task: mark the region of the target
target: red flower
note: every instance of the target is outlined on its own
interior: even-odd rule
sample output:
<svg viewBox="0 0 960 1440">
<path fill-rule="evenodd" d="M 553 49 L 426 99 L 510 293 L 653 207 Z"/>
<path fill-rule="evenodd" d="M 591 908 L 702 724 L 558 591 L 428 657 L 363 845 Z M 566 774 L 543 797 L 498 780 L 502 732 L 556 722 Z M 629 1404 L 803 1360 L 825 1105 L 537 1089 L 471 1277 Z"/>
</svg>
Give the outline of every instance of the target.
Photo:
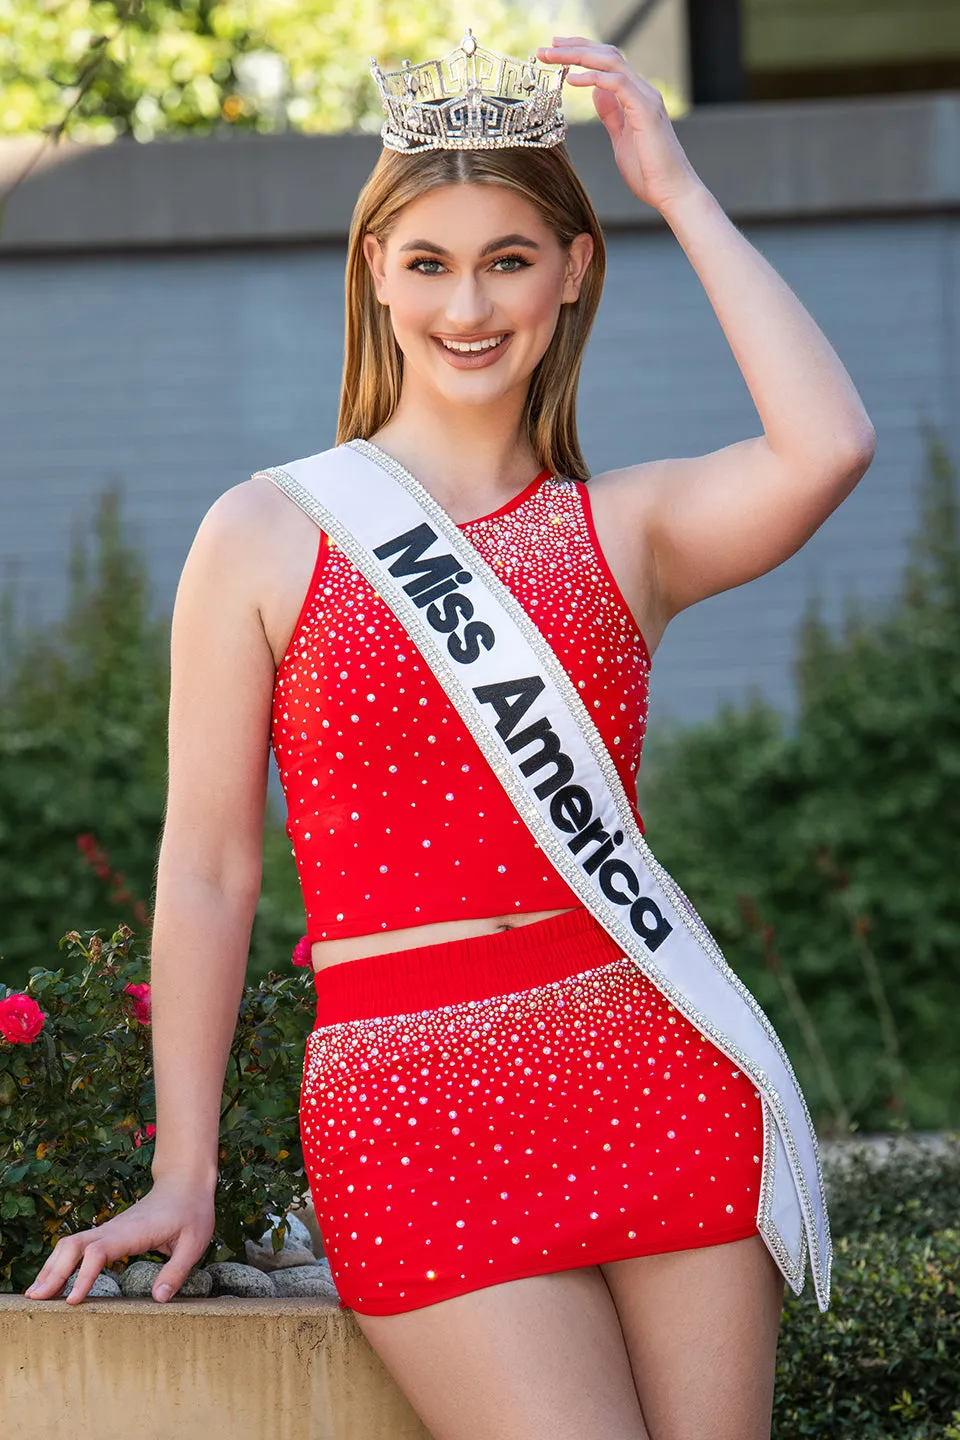
<svg viewBox="0 0 960 1440">
<path fill-rule="evenodd" d="M 156 1124 L 148 1123 L 143 1131 L 138 1128 L 133 1135 L 133 1142 L 136 1147 L 140 1146 L 144 1140 L 150 1140 L 156 1135 Z"/>
<path fill-rule="evenodd" d="M 34 999 L 23 993 L 13 993 L 0 1000 L 0 1034 L 11 1043 L 30 1043 L 36 1038 L 42 1028 L 46 1016 Z"/>
<path fill-rule="evenodd" d="M 312 964 L 312 947 L 308 936 L 304 935 L 297 943 L 293 951 L 291 959 L 293 964 L 297 966 L 304 966 Z"/>
<path fill-rule="evenodd" d="M 127 984 L 124 993 L 131 995 L 134 1016 L 137 1021 L 143 1024 L 149 1024 L 151 1020 L 151 989 L 149 983 Z"/>
</svg>

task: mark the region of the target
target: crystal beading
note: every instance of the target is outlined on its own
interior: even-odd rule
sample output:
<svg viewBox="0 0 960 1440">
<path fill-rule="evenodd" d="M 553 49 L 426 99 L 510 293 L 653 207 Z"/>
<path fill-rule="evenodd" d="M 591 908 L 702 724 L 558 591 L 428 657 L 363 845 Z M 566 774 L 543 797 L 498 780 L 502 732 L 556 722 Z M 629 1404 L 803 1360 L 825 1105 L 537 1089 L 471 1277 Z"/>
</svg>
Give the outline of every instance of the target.
<svg viewBox="0 0 960 1440">
<path fill-rule="evenodd" d="M 527 61 L 520 61 L 482 48 L 469 28 L 459 46 L 442 58 L 415 65 L 405 59 L 400 70 L 384 73 L 374 57 L 369 66 L 379 88 L 386 117 L 380 133 L 385 147 L 408 154 L 435 149 L 477 149 L 519 147 L 548 148 L 562 142 L 566 131 L 561 104 L 561 88 L 570 66 L 542 66 L 532 54 Z"/>
</svg>

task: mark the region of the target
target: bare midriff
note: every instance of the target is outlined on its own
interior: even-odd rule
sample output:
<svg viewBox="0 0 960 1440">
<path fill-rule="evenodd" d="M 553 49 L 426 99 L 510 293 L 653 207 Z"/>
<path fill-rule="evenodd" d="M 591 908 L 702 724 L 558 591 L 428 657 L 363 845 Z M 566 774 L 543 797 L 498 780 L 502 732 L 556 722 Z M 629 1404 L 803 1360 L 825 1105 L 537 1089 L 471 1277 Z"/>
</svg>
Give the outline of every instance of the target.
<svg viewBox="0 0 960 1440">
<path fill-rule="evenodd" d="M 561 914 L 572 907 L 552 910 L 432 923 L 362 936 L 317 942 L 312 945 L 312 964 L 315 971 L 333 965 L 385 953 L 488 934 L 525 925 Z"/>
</svg>

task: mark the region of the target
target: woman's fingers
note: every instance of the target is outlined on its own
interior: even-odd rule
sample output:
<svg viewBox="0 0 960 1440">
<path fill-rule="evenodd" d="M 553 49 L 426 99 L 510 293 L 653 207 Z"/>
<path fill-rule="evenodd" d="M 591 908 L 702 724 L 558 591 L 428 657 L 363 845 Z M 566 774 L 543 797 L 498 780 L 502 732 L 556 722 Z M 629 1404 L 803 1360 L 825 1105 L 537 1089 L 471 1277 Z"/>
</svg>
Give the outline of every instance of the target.
<svg viewBox="0 0 960 1440">
<path fill-rule="evenodd" d="M 562 60 L 554 60 L 548 63 L 579 64 L 595 65 L 599 68 L 618 67 L 629 70 L 627 63 L 621 51 L 613 46 L 580 37 L 574 37 L 568 40 L 555 39 L 553 45 L 538 48 L 538 55 L 563 56 Z"/>
<path fill-rule="evenodd" d="M 615 95 L 599 87 L 594 87 L 592 94 L 593 103 L 598 116 L 607 129 L 614 142 L 619 139 L 623 131 L 625 123 L 623 108 Z"/>
<path fill-rule="evenodd" d="M 94 1281 L 109 1258 L 104 1245 L 99 1240 L 91 1240 L 84 1249 L 79 1270 L 70 1293 L 66 1298 L 67 1304 L 76 1304 L 82 1301 L 92 1286 Z"/>
<path fill-rule="evenodd" d="M 77 1234 L 63 1237 L 58 1241 L 50 1255 L 33 1282 L 24 1293 L 34 1298 L 46 1298 L 57 1294 L 82 1257 L 84 1248 L 83 1236 L 90 1232 L 78 1232 Z"/>
<path fill-rule="evenodd" d="M 199 1243 L 193 1232 L 183 1231 L 177 1238 L 171 1256 L 158 1273 L 152 1287 L 154 1299 L 162 1302 L 170 1299 L 180 1288 L 206 1247 L 206 1241 Z"/>
<path fill-rule="evenodd" d="M 107 1263 L 127 1255 L 139 1253 L 144 1247 L 153 1248 L 143 1226 L 130 1223 L 131 1219 L 122 1214 L 102 1225 L 60 1238 L 33 1282 L 24 1293 L 30 1298 L 43 1299 L 57 1297 L 70 1274 L 78 1271 L 70 1295 L 65 1297 L 71 1304 L 79 1303 L 86 1296 L 96 1277 Z"/>
<path fill-rule="evenodd" d="M 620 50 L 613 46 L 579 37 L 554 37 L 554 45 L 539 48 L 538 54 L 545 62 L 585 67 L 581 73 L 568 75 L 567 83 L 600 83 L 596 78 L 586 79 L 587 74 L 594 78 L 598 72 L 622 75 L 641 98 L 654 102 L 661 99 L 660 92 L 653 86 L 633 71 Z"/>
<path fill-rule="evenodd" d="M 590 87 L 593 104 L 613 143 L 615 161 L 629 188 L 640 200 L 660 211 L 685 188 L 699 183 L 674 131 L 663 96 L 658 89 L 633 71 L 619 48 L 579 36 L 554 36 L 552 45 L 539 47 L 538 59 L 565 67 L 567 84 L 576 87 Z"/>
<path fill-rule="evenodd" d="M 630 73 L 593 69 L 582 69 L 568 75 L 566 83 L 578 86 L 592 86 L 596 90 L 606 91 L 615 96 L 625 114 L 633 117 L 638 124 L 651 119 L 655 112 L 655 103 L 660 99 L 659 93 L 652 90 L 649 96 L 642 94 L 636 80 Z"/>
<path fill-rule="evenodd" d="M 156 1186 L 137 1202 L 102 1225 L 61 1237 L 25 1295 L 38 1300 L 58 1297 L 68 1276 L 77 1272 L 68 1302 L 76 1305 L 84 1299 L 104 1265 L 125 1257 L 142 1255 L 157 1249 L 171 1257 L 159 1270 L 152 1288 L 154 1298 L 161 1301 L 173 1296 L 207 1247 L 215 1227 L 214 1197 L 207 1188 L 176 1182 Z"/>
</svg>

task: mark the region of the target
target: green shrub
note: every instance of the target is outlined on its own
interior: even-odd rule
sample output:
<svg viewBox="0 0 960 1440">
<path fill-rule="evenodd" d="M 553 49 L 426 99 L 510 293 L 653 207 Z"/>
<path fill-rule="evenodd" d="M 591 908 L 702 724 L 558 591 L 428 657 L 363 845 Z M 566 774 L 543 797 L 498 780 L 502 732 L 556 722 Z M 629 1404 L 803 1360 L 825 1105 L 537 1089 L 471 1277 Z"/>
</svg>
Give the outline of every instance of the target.
<svg viewBox="0 0 960 1440">
<path fill-rule="evenodd" d="M 821 1316 L 810 1292 L 786 1300 L 778 1356 L 774 1440 L 855 1436 L 864 1440 L 960 1440 L 960 1302 L 956 1293 L 960 1259 L 960 1134 L 929 1138 L 899 1132 L 878 1146 L 857 1140 L 829 1150 L 824 1166 L 832 1227 L 836 1239 L 831 1310 Z"/>
<path fill-rule="evenodd" d="M 920 524 L 896 601 L 878 617 L 851 614 L 838 635 L 811 613 L 800 637 L 797 716 L 790 722 L 762 701 L 724 709 L 713 721 L 664 737 L 653 736 L 642 787 L 647 831 L 654 851 L 690 895 L 734 966 L 770 1014 L 791 1054 L 821 1130 L 883 1129 L 899 1119 L 916 1129 L 940 1129 L 960 1122 L 960 1069 L 954 1025 L 960 1002 L 960 888 L 955 881 L 960 840 L 960 530 L 956 474 L 939 442 L 930 437 Z"/>
<path fill-rule="evenodd" d="M 960 1133 L 926 1137 L 897 1132 L 879 1144 L 854 1141 L 828 1153 L 824 1166 L 833 1231 L 840 1236 L 866 1236 L 879 1232 L 904 1239 L 929 1237 L 940 1231 L 960 1229 Z"/>
<path fill-rule="evenodd" d="M 960 1440 L 960 1303 L 955 1285 L 960 1264 L 960 1230 L 954 1228 L 923 1237 L 879 1233 L 837 1240 L 832 1303 L 827 1315 L 820 1315 L 811 1296 L 790 1297 L 786 1303 L 778 1355 L 773 1434 L 776 1440 L 846 1436 L 868 1440 Z"/>
<path fill-rule="evenodd" d="M 95 522 L 95 555 L 92 566 L 83 541 L 75 534 L 71 553 L 69 599 L 63 621 L 43 629 L 13 626 L 12 599 L 7 602 L 6 646 L 0 673 L 0 950 L 4 960 L 0 977 L 14 984 L 44 953 L 49 953 L 67 928 L 121 921 L 138 922 L 135 905 L 149 901 L 164 800 L 168 625 L 150 618 L 148 589 L 142 560 L 121 538 L 117 492 L 103 498 Z M 92 835 L 123 875 L 121 885 L 114 882 L 115 869 L 99 875 L 78 846 L 78 836 Z M 130 900 L 113 899 L 126 888 Z"/>
<path fill-rule="evenodd" d="M 102 495 L 93 525 L 92 544 L 75 532 L 69 565 L 69 596 L 63 620 L 42 628 L 16 624 L 15 596 L 8 593 L 0 610 L 0 891 L 0 981 L 20 986 L 39 957 L 51 952 L 67 929 L 112 929 L 121 921 L 140 931 L 149 928 L 167 784 L 167 714 L 169 695 L 169 617 L 154 618 L 145 559 L 124 537 L 118 490 Z M 288 839 L 271 799 L 264 826 L 264 886 L 251 937 L 250 977 L 256 979 L 286 965 L 303 928 L 303 905 Z M 67 971 L 79 961 L 69 952 L 63 959 Z"/>
<path fill-rule="evenodd" d="M 155 1109 L 150 1038 L 148 959 L 128 926 L 120 926 L 107 941 L 96 934 L 66 934 L 60 946 L 80 972 L 32 967 L 22 1000 L 0 984 L 0 1291 L 21 1291 L 31 1282 L 58 1236 L 100 1224 L 150 1190 Z M 283 1214 L 307 1193 L 297 1116 L 305 1042 L 315 1015 L 311 969 L 284 976 L 272 975 L 244 989 L 226 1072 L 221 1117 L 215 1234 L 199 1263 L 243 1255 L 244 1238 L 263 1234 L 268 1213 Z M 25 1012 L 25 1038 L 7 1039 L 12 1008 Z"/>
</svg>

